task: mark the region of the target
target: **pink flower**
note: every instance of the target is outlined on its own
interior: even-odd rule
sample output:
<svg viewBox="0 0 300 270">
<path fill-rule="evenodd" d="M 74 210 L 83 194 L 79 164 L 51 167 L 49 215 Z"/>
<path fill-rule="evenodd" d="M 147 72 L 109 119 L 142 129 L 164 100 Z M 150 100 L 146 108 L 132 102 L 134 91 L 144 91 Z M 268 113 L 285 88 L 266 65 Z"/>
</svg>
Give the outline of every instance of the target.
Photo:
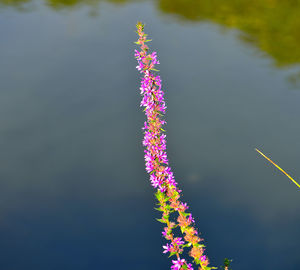
<svg viewBox="0 0 300 270">
<path fill-rule="evenodd" d="M 159 190 L 162 192 L 164 192 L 168 189 L 164 186 L 159 186 Z"/>
<path fill-rule="evenodd" d="M 178 238 L 174 238 L 174 242 L 179 246 L 184 244 L 184 240 L 183 242 L 181 237 L 176 237 Z"/>
<path fill-rule="evenodd" d="M 134 55 L 137 59 L 138 61 L 141 60 L 140 53 L 139 51 L 135 50 L 135 54 Z"/>
<path fill-rule="evenodd" d="M 182 266 L 186 263 L 185 259 L 180 259 L 180 258 L 177 260 L 172 260 L 173 265 L 171 267 L 172 270 L 180 270 L 181 266 Z"/>
<path fill-rule="evenodd" d="M 142 62 L 139 62 L 139 65 L 135 67 L 141 72 L 143 72 L 144 66 Z"/>
<path fill-rule="evenodd" d="M 164 245 L 163 248 L 166 249 L 162 252 L 165 253 L 170 252 L 171 247 L 172 246 L 167 243 L 165 247 Z"/>
<path fill-rule="evenodd" d="M 190 264 L 187 264 L 187 269 L 189 270 L 193 270 L 192 264 L 188 263 Z"/>
<path fill-rule="evenodd" d="M 141 129 L 146 130 L 148 129 L 148 127 L 147 122 L 145 120 L 144 125 L 145 126 Z"/>
<path fill-rule="evenodd" d="M 187 203 L 181 203 L 181 208 L 182 206 L 183 210 L 187 210 L 189 207 L 188 208 Z"/>
<path fill-rule="evenodd" d="M 206 256 L 204 255 L 200 257 L 200 259 L 202 262 L 206 261 Z"/>
<path fill-rule="evenodd" d="M 150 180 L 153 187 L 156 188 L 158 187 L 160 182 L 159 181 L 158 177 L 156 177 L 153 173 L 150 177 Z"/>
<path fill-rule="evenodd" d="M 163 236 L 168 239 L 169 237 L 168 236 L 169 228 L 168 227 L 164 227 L 164 231 L 162 233 Z"/>
<path fill-rule="evenodd" d="M 188 220 L 191 224 L 193 222 L 194 224 L 195 221 L 192 216 L 192 214 L 190 214 L 188 218 Z"/>
</svg>

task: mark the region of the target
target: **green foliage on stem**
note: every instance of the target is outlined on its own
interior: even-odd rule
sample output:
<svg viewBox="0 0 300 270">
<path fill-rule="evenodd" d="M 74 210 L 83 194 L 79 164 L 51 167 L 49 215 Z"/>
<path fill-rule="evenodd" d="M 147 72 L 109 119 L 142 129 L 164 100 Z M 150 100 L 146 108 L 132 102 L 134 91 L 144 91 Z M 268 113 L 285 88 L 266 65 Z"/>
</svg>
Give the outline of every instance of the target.
<svg viewBox="0 0 300 270">
<path fill-rule="evenodd" d="M 234 260 L 226 258 L 224 260 L 224 266 L 223 264 L 222 269 L 227 270 L 231 270 L 230 263 Z"/>
</svg>

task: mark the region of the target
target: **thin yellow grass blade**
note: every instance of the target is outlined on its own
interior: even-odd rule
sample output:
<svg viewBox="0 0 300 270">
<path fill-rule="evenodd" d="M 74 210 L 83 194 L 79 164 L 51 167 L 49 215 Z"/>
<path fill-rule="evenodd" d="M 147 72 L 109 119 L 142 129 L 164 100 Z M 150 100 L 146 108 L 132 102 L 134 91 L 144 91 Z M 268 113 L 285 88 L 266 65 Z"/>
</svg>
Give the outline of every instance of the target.
<svg viewBox="0 0 300 270">
<path fill-rule="evenodd" d="M 260 151 L 256 148 L 254 149 L 265 158 L 277 168 L 281 171 L 295 184 L 300 188 L 300 185 L 287 173 L 281 168 L 270 159 L 266 156 Z"/>
</svg>

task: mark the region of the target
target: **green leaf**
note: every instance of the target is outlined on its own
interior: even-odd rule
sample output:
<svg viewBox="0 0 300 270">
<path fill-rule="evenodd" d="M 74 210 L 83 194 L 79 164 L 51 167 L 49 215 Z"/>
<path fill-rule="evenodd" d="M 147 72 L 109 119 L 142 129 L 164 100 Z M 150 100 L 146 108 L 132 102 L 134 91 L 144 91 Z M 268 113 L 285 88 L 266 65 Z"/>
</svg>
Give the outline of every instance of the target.
<svg viewBox="0 0 300 270">
<path fill-rule="evenodd" d="M 174 212 L 175 211 L 171 209 L 170 205 L 166 204 L 165 206 L 165 210 L 166 209 L 170 211 L 170 213 Z"/>
<path fill-rule="evenodd" d="M 156 197 L 159 202 L 161 198 L 161 192 L 159 191 L 158 190 L 155 194 Z"/>
<path fill-rule="evenodd" d="M 183 248 L 188 247 L 189 247 L 193 244 L 192 243 L 188 243 L 182 246 Z"/>
<path fill-rule="evenodd" d="M 178 253 L 175 252 L 171 252 L 169 256 L 169 258 L 172 256 L 176 255 Z"/>
<path fill-rule="evenodd" d="M 151 70 L 158 72 L 160 71 L 154 68 L 151 68 Z"/>
<path fill-rule="evenodd" d="M 168 223 L 162 219 L 155 219 L 158 221 L 162 223 Z"/>
<path fill-rule="evenodd" d="M 205 245 L 203 244 L 196 243 L 192 246 L 199 247 L 203 247 L 204 249 Z"/>
<path fill-rule="evenodd" d="M 197 258 L 195 258 L 194 261 L 196 264 L 200 264 L 200 260 Z"/>
<path fill-rule="evenodd" d="M 169 215 L 163 215 L 164 220 L 165 219 L 169 219 Z"/>
<path fill-rule="evenodd" d="M 181 214 L 185 217 L 186 217 L 191 214 L 189 213 L 181 212 Z"/>
<path fill-rule="evenodd" d="M 174 199 L 177 195 L 178 197 L 178 192 L 176 191 L 174 191 L 174 193 L 172 197 Z"/>
<path fill-rule="evenodd" d="M 233 261 L 227 258 L 225 258 L 224 261 L 224 266 L 228 267 L 229 265 L 230 267 L 230 263 Z"/>
<path fill-rule="evenodd" d="M 217 267 L 213 267 L 206 266 L 202 267 L 204 270 L 219 269 Z"/>
</svg>

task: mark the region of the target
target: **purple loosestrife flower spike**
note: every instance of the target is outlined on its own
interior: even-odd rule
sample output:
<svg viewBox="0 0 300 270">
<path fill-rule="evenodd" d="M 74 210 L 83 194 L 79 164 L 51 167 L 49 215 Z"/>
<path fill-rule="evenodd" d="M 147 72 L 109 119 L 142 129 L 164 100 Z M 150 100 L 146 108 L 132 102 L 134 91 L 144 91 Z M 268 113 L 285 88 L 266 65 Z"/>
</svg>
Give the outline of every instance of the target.
<svg viewBox="0 0 300 270">
<path fill-rule="evenodd" d="M 158 210 L 162 212 L 162 218 L 158 220 L 166 225 L 162 233 L 164 238 L 170 242 L 163 246 L 163 253 L 170 253 L 170 256 L 176 256 L 178 260 L 172 260 L 173 265 L 171 267 L 172 270 L 179 270 L 183 269 L 194 270 L 193 266 L 184 259 L 180 258 L 185 248 L 189 248 L 189 254 L 193 261 L 198 267 L 199 270 L 208 270 L 216 268 L 208 266 L 209 262 L 207 257 L 204 253 L 204 245 L 199 243 L 203 240 L 199 238 L 197 230 L 193 227 L 194 221 L 191 213 L 187 213 L 188 205 L 180 201 L 180 196 L 181 190 L 177 188 L 177 183 L 169 166 L 169 162 L 166 151 L 166 136 L 163 127 L 166 123 L 162 118 L 166 111 L 166 105 L 164 99 L 164 94 L 160 76 L 153 73 L 159 71 L 154 68 L 159 62 L 156 52 L 149 53 L 149 47 L 145 44 L 151 40 L 147 40 L 147 36 L 144 32 L 144 25 L 139 21 L 136 26 L 139 38 L 136 44 L 140 45 L 140 51 L 136 50 L 134 55 L 138 62 L 136 67 L 143 76 L 141 80 L 140 92 L 142 96 L 140 106 L 144 107 L 144 111 L 147 118 L 143 128 L 144 132 L 143 146 L 145 147 L 145 162 L 146 170 L 150 175 L 150 179 L 151 185 L 155 188 L 159 206 Z M 176 227 L 180 227 L 181 237 L 175 237 L 175 232 L 173 231 Z M 178 219 L 170 220 L 175 214 Z"/>
</svg>

